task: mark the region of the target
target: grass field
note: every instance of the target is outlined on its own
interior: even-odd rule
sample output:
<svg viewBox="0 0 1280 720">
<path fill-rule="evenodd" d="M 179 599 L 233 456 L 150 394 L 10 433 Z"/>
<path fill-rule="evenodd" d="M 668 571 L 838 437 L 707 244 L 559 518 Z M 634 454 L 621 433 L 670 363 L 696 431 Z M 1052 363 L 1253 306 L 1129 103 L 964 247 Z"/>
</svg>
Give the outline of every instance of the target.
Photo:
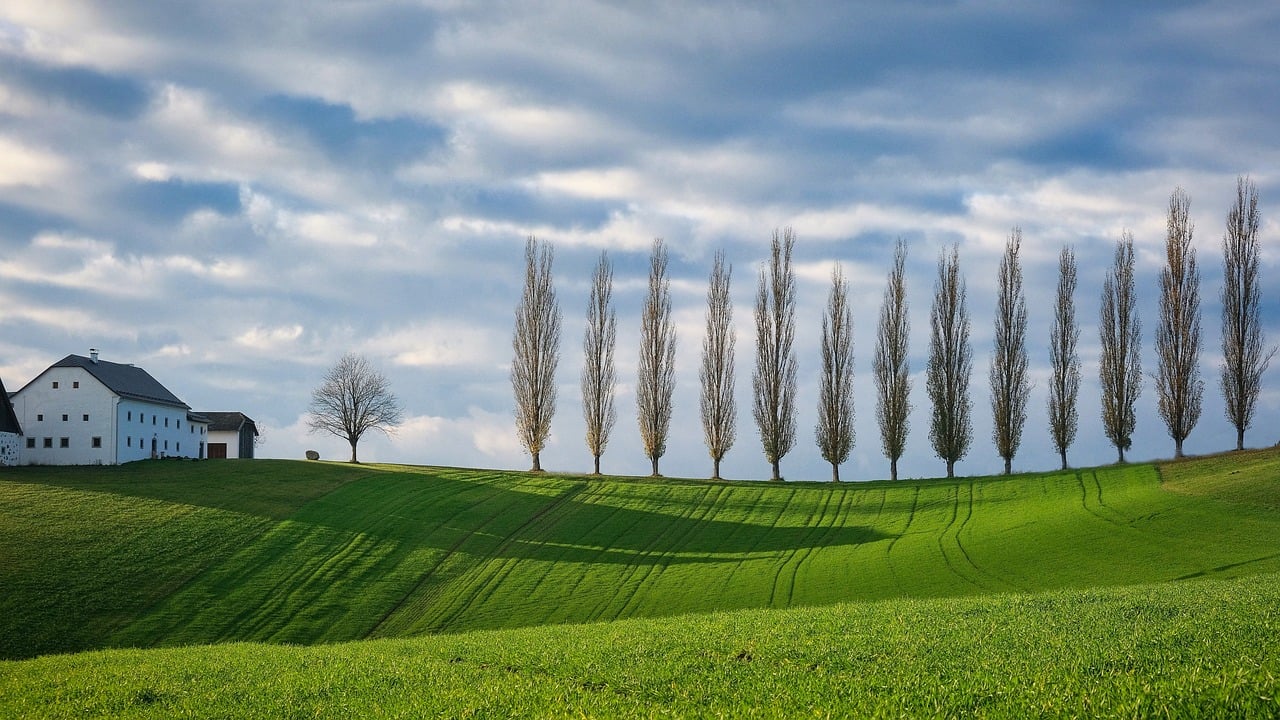
<svg viewBox="0 0 1280 720">
<path fill-rule="evenodd" d="M 70 718 L 614 717 L 1119 717 L 1260 718 L 1280 715 L 1280 576 L 1269 574 L 1246 578 L 940 600 L 895 600 L 784 610 L 753 610 L 581 625 L 565 625 L 309 647 L 238 644 L 155 650 L 112 650 L 0 663 L 0 716 Z"/>
<path fill-rule="evenodd" d="M 797 686 L 778 702 L 787 715 L 821 713 L 824 700 L 845 699 L 870 712 L 962 712 L 964 701 L 1002 713 L 1095 714 L 1077 704 L 1095 686 L 1118 715 L 1157 714 L 1165 691 L 1215 712 L 1241 701 L 1275 712 L 1276 636 L 1280 581 L 1280 452 L 1271 450 L 1168 463 L 993 478 L 842 484 L 775 484 L 566 477 L 474 470 L 265 461 L 216 463 L 146 462 L 111 468 L 18 468 L 0 476 L 0 657 L 14 659 L 103 648 L 258 642 L 312 645 L 383 637 L 412 639 L 305 648 L 235 644 L 152 652 L 112 651 L 0 664 L 0 715 L 117 714 L 242 714 L 261 705 L 263 716 L 310 715 L 323 698 L 361 714 L 508 714 L 525 702 L 539 714 L 560 706 L 608 716 L 662 704 L 730 716 L 735 702 L 776 682 Z M 283 696 L 226 694 L 226 687 L 279 682 Z"/>
</svg>

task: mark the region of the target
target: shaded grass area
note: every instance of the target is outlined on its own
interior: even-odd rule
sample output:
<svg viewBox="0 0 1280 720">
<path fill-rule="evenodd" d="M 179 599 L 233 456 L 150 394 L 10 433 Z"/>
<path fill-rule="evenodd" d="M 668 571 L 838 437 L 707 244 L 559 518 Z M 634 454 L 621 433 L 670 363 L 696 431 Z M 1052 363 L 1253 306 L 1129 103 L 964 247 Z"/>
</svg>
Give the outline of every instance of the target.
<svg viewBox="0 0 1280 720">
<path fill-rule="evenodd" d="M 1210 497 L 1247 506 L 1260 506 L 1280 510 L 1280 453 L 1275 448 L 1224 453 L 1218 455 L 1161 463 L 1160 470 L 1164 485 L 1170 491 L 1191 496 Z"/>
<path fill-rule="evenodd" d="M 1175 471 L 1140 465 L 993 478 L 864 483 L 721 483 L 579 478 L 497 471 L 288 462 L 148 463 L 101 469 L 19 468 L 0 477 L 0 586 L 13 589 L 0 600 L 0 658 L 101 647 L 182 645 L 245 640 L 300 644 L 755 608 L 810 606 L 894 598 L 958 597 L 1280 572 L 1280 484 L 1274 451 L 1239 465 L 1250 491 L 1217 480 L 1237 467 L 1211 457 L 1178 464 Z"/>
<path fill-rule="evenodd" d="M 1063 717 L 1271 717 L 1280 714 L 1280 575 L 1266 574 L 1245 578 L 939 600 L 897 600 L 784 610 L 753 610 L 585 625 L 543 627 L 310 647 L 241 644 L 141 651 L 114 650 L 0 663 L 0 715 L 18 717 L 475 717 L 899 717 L 904 716 Z"/>
</svg>

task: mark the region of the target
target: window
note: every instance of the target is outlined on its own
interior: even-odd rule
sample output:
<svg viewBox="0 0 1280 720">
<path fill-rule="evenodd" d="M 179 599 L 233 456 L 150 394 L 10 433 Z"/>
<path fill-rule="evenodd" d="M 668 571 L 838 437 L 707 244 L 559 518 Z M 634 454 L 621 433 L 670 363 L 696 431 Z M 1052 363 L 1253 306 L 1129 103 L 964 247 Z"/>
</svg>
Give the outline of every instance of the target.
<svg viewBox="0 0 1280 720">
<path fill-rule="evenodd" d="M 29 449 L 34 449 L 36 446 L 36 440 L 33 436 L 26 439 L 26 447 Z"/>
<path fill-rule="evenodd" d="M 59 387 L 59 382 L 57 381 L 53 381 L 52 384 L 52 388 L 54 389 L 58 389 Z"/>
<path fill-rule="evenodd" d="M 59 441 L 59 448 L 69 448 L 69 438 L 65 437 L 61 437 Z"/>
<path fill-rule="evenodd" d="M 89 414 L 83 414 L 82 418 L 85 422 L 89 421 Z"/>
<path fill-rule="evenodd" d="M 128 435 L 127 440 L 127 444 L 126 442 L 127 447 L 132 447 L 132 437 Z"/>
<path fill-rule="evenodd" d="M 47 438 L 43 438 L 43 448 L 50 449 L 53 447 L 53 439 L 49 437 L 45 437 Z"/>
<path fill-rule="evenodd" d="M 66 423 L 69 419 L 69 415 L 67 414 L 62 414 L 62 421 Z"/>
<path fill-rule="evenodd" d="M 128 411 L 127 415 L 127 419 L 128 421 L 132 421 L 132 411 Z"/>
<path fill-rule="evenodd" d="M 177 442 L 176 445 L 176 450 L 177 452 L 181 452 L 181 449 L 180 442 Z"/>
<path fill-rule="evenodd" d="M 145 416 L 143 413 L 139 413 L 139 422 L 141 423 L 145 423 Z"/>
<path fill-rule="evenodd" d="M 181 426 L 181 419 L 178 419 L 176 422 L 176 426 L 179 430 Z"/>
<path fill-rule="evenodd" d="M 39 422 L 43 422 L 44 418 L 44 414 L 38 414 L 37 417 L 37 421 Z"/>
<path fill-rule="evenodd" d="M 164 423 L 165 428 L 169 427 L 169 418 L 166 417 Z"/>
<path fill-rule="evenodd" d="M 73 381 L 73 389 L 78 389 L 80 385 L 79 381 Z"/>
<path fill-rule="evenodd" d="M 102 448 L 102 437 L 93 437 L 91 440 L 91 448 Z"/>
<path fill-rule="evenodd" d="M 152 418 L 152 422 L 153 426 L 157 424 L 157 419 L 155 415 L 153 414 Z"/>
<path fill-rule="evenodd" d="M 168 442 L 166 439 L 163 444 L 163 448 L 166 452 L 168 449 Z"/>
</svg>

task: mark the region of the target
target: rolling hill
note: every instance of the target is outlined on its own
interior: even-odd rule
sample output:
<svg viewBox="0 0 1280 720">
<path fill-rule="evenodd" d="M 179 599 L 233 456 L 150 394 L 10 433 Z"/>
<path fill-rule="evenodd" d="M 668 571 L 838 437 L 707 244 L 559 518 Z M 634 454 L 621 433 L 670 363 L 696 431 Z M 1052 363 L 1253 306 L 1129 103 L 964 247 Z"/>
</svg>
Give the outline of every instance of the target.
<svg viewBox="0 0 1280 720">
<path fill-rule="evenodd" d="M 1159 465 L 1138 465 L 1004 477 L 842 484 L 777 484 L 578 477 L 454 469 L 267 461 L 212 463 L 157 461 L 106 468 L 22 468 L 0 475 L 0 656 L 12 659 L 109 647 L 151 647 L 244 641 L 309 644 L 758 608 L 825 606 L 856 601 L 1002 595 L 1280 573 L 1280 452 L 1258 451 Z"/>
</svg>

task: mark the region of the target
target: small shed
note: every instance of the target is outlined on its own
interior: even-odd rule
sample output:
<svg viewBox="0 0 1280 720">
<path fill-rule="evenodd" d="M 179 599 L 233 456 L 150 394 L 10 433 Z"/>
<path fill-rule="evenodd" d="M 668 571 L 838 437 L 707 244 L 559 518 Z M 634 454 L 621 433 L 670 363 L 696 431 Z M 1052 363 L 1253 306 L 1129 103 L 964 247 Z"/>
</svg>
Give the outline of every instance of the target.
<svg viewBox="0 0 1280 720">
<path fill-rule="evenodd" d="M 208 459 L 252 459 L 254 455 L 255 438 L 259 435 L 255 422 L 250 418 L 241 412 L 218 412 L 204 411 L 197 414 L 208 420 L 208 434 L 207 455 Z"/>
</svg>

